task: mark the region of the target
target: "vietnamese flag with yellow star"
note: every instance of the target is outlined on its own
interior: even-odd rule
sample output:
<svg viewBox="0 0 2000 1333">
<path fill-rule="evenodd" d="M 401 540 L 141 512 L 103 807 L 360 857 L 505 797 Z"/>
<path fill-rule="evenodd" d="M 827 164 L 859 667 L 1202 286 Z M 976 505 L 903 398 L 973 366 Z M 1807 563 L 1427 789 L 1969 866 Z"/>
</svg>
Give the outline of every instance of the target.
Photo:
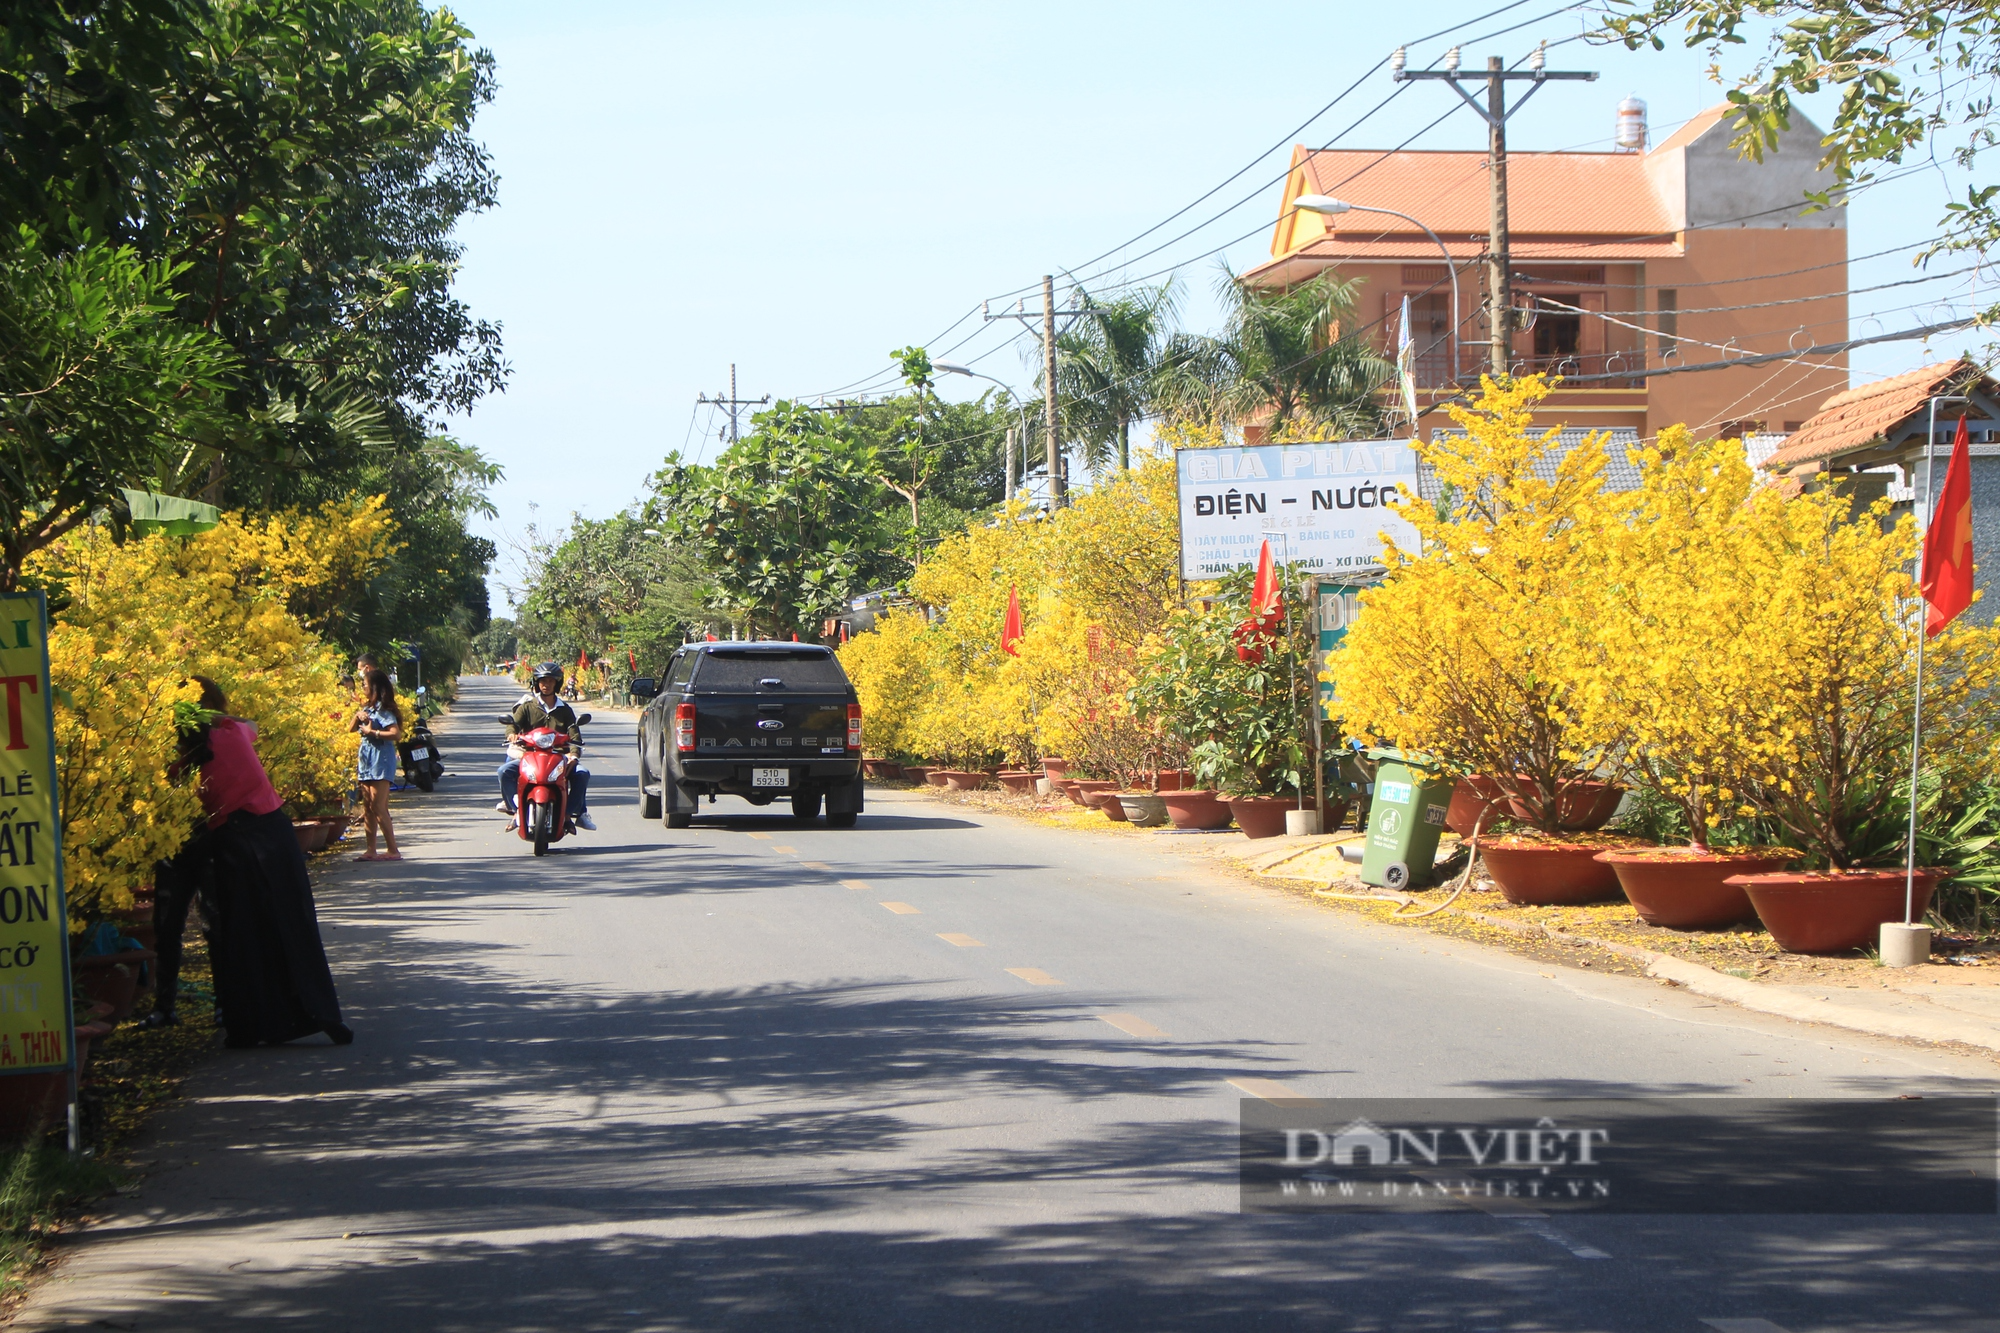
<svg viewBox="0 0 2000 1333">
<path fill-rule="evenodd" d="M 1969 436 L 1965 416 L 1960 418 L 1944 483 L 1937 497 L 1925 541 L 1920 586 L 1928 607 L 1927 636 L 1935 636 L 1953 619 L 1971 605 L 1974 592 L 1974 570 L 1969 459 Z"/>
</svg>

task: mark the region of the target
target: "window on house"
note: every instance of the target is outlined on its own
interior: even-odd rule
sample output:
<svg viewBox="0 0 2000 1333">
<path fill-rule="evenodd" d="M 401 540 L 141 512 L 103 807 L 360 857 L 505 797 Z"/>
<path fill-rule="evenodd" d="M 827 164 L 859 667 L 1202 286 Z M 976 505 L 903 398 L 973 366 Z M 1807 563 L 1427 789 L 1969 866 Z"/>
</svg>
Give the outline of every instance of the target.
<svg viewBox="0 0 2000 1333">
<path fill-rule="evenodd" d="M 1581 303 L 1579 293 L 1550 294 L 1550 299 L 1558 305 L 1541 304 L 1536 314 L 1533 332 L 1534 356 L 1538 366 L 1552 367 L 1564 359 L 1576 357 L 1580 349 L 1582 315 L 1564 307 L 1578 307 Z"/>
<path fill-rule="evenodd" d="M 1658 289 L 1656 296 L 1656 304 L 1659 354 L 1662 359 L 1677 355 L 1678 311 L 1678 294 L 1676 289 Z"/>
</svg>

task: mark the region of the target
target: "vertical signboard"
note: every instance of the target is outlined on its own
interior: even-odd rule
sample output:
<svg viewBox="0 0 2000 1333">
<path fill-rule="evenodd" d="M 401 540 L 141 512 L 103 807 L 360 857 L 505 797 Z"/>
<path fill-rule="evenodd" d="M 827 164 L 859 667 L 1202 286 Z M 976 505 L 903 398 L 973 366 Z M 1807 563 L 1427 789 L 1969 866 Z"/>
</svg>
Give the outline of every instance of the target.
<svg viewBox="0 0 2000 1333">
<path fill-rule="evenodd" d="M 1382 563 L 1384 533 L 1405 551 L 1418 549 L 1417 531 L 1398 512 L 1398 504 L 1417 495 L 1417 459 L 1409 440 L 1392 439 L 1178 450 L 1176 457 L 1183 578 L 1214 579 L 1256 562 L 1262 541 L 1276 533 L 1286 537 L 1287 560 L 1313 572 L 1367 569 Z"/>
<path fill-rule="evenodd" d="M 1360 612 L 1359 593 L 1379 585 L 1376 579 L 1364 581 L 1337 582 L 1321 580 L 1316 585 L 1315 607 L 1318 632 L 1318 650 L 1315 671 L 1323 717 L 1330 720 L 1334 717 L 1334 706 L 1337 701 L 1333 686 L 1318 676 L 1326 669 L 1330 655 L 1341 643 Z"/>
<path fill-rule="evenodd" d="M 54 727 L 46 636 L 46 601 L 41 591 L 0 596 L 0 1075 L 71 1069 L 74 1049 L 62 856 L 58 815 Z"/>
</svg>

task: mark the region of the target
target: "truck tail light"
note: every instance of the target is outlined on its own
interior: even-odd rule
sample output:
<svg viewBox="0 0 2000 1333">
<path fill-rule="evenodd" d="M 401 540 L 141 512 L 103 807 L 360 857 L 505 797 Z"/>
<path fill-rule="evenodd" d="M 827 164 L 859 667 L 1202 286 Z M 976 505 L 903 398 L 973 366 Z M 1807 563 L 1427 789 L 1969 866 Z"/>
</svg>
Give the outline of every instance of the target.
<svg viewBox="0 0 2000 1333">
<path fill-rule="evenodd" d="M 847 705 L 847 748 L 851 750 L 860 750 L 862 743 L 862 709 L 858 703 Z"/>
<path fill-rule="evenodd" d="M 678 751 L 693 751 L 696 747 L 695 731 L 696 725 L 696 705 L 692 702 L 681 702 L 674 707 L 674 724 L 675 746 Z"/>
</svg>

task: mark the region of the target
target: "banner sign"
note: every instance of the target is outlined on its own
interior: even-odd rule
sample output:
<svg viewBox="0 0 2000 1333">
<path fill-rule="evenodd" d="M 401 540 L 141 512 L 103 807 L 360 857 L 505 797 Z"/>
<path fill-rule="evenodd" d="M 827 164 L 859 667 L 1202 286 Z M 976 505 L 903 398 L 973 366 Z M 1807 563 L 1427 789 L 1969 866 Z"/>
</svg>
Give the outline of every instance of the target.
<svg viewBox="0 0 2000 1333">
<path fill-rule="evenodd" d="M 1286 539 L 1273 553 L 1315 572 L 1358 568 L 1381 564 L 1382 534 L 1387 532 L 1401 548 L 1416 550 L 1416 530 L 1385 503 L 1401 486 L 1410 498 L 1416 495 L 1417 459 L 1409 441 L 1394 439 L 1180 450 L 1176 456 L 1182 577 L 1209 580 L 1255 563 L 1261 540 L 1281 535 Z"/>
<path fill-rule="evenodd" d="M 1317 654 L 1315 662 L 1315 678 L 1327 667 L 1332 652 L 1337 649 L 1360 612 L 1359 593 L 1380 584 L 1370 579 L 1365 581 L 1343 582 L 1316 581 L 1314 602 L 1317 632 Z M 1330 720 L 1336 716 L 1333 708 L 1337 701 L 1334 685 L 1319 678 L 1318 689 L 1323 718 Z"/>
<path fill-rule="evenodd" d="M 39 591 L 0 596 L 0 764 L 0 1075 L 67 1070 L 72 1066 L 74 1042 L 60 828 L 57 816 L 57 779 L 44 595 Z"/>
</svg>

